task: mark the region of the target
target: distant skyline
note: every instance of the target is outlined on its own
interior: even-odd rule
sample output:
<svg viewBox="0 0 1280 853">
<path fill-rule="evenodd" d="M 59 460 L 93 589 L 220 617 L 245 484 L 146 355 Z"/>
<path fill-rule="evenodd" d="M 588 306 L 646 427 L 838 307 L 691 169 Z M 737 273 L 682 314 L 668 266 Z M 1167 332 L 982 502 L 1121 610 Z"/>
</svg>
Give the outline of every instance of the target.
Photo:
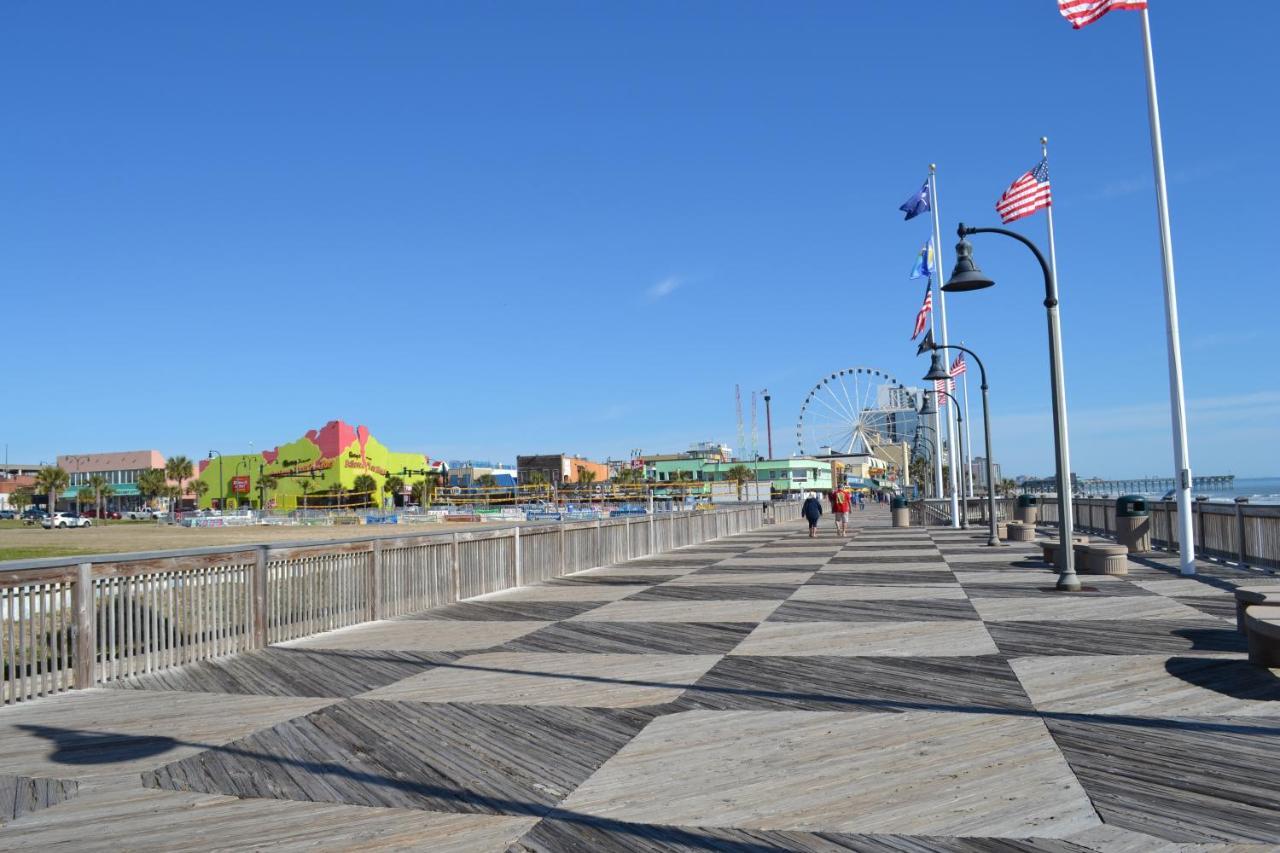
<svg viewBox="0 0 1280 853">
<path fill-rule="evenodd" d="M 144 447 L 191 456 L 272 447 L 335 418 L 367 425 L 385 444 L 442 458 L 513 460 L 518 453 L 565 451 L 595 457 L 674 451 L 710 439 L 736 446 L 733 385 L 772 392 L 775 455 L 792 453 L 798 407 L 811 385 L 838 368 L 874 366 L 914 386 L 928 365 L 908 339 L 923 287 L 906 276 L 929 228 L 924 217 L 904 223 L 897 208 L 938 162 L 943 272 L 951 270 L 955 223 L 994 224 L 998 194 L 1039 159 L 1039 136 L 1050 136 L 1073 468 L 1080 476 L 1168 476 L 1173 469 L 1158 245 L 1137 15 L 1120 11 L 1077 33 L 1059 17 L 1053 0 L 901 4 L 650 3 L 634 7 L 583 3 L 404 3 L 227 3 L 212 7 L 13 3 L 0 10 L 0 68 L 11 83 L 0 96 L 10 125 L 0 170 L 5 322 L 0 435 L 13 462 Z M 1151 13 L 1168 161 L 1193 472 L 1280 475 L 1280 392 L 1271 390 L 1271 327 L 1280 305 L 1265 259 L 1276 230 L 1276 173 L 1264 156 L 1280 121 L 1258 96 L 1276 80 L 1268 51 L 1241 50 L 1240 34 L 1280 27 L 1278 4 L 1230 4 L 1213 8 L 1153 0 Z M 992 376 L 993 455 L 1008 475 L 1053 471 L 1044 315 L 1038 270 L 1025 250 L 1002 238 L 974 237 L 975 257 L 998 287 L 947 298 L 951 335 L 981 353 Z M 1012 226 L 1042 243 L 1043 213 Z M 981 423 L 975 373 L 972 423 Z"/>
</svg>

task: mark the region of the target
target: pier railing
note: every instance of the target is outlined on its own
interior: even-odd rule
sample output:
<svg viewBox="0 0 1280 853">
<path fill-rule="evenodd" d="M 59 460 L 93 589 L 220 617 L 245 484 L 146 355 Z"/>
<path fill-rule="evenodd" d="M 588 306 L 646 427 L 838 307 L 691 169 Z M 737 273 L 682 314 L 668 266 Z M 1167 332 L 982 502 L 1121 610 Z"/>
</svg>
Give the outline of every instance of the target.
<svg viewBox="0 0 1280 853">
<path fill-rule="evenodd" d="M 766 515 L 762 504 L 740 504 L 728 508 L 576 522 L 537 524 L 491 530 L 459 531 L 301 543 L 223 547 L 10 562 L 0 569 L 0 691 L 5 704 L 228 655 L 363 622 L 398 616 L 484 594 L 667 551 L 761 527 Z M 774 522 L 798 518 L 798 502 L 776 502 L 768 512 Z"/>
<path fill-rule="evenodd" d="M 1195 501 L 1193 505 L 1193 528 L 1197 556 L 1262 568 L 1280 569 L 1280 505 L 1254 504 L 1239 502 L 1231 504 Z M 1073 501 L 1075 528 L 1080 532 L 1114 536 L 1116 530 L 1115 500 L 1100 498 L 1078 498 Z M 1148 501 L 1153 547 L 1174 552 L 1180 548 L 1177 501 Z M 1050 498 L 1040 500 L 1038 517 L 1045 523 L 1058 524 L 1057 504 Z"/>
</svg>

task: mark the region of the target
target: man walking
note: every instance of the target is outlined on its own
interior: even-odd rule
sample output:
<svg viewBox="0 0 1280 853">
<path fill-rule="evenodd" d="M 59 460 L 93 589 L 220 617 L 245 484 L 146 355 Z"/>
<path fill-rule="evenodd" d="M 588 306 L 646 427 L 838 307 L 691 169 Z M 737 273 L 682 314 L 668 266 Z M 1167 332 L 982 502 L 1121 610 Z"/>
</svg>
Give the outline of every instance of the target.
<svg viewBox="0 0 1280 853">
<path fill-rule="evenodd" d="M 847 520 L 851 504 L 850 494 L 843 486 L 839 486 L 830 493 L 829 498 L 838 536 L 847 536 Z"/>
</svg>

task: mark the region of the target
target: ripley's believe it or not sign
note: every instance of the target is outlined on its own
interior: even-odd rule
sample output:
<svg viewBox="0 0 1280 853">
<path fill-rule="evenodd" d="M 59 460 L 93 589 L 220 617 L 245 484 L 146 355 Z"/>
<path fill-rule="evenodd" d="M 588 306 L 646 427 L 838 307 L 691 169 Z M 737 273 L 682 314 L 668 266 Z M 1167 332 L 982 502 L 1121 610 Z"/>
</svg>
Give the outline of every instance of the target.
<svg viewBox="0 0 1280 853">
<path fill-rule="evenodd" d="M 419 453 L 392 452 L 376 440 L 365 426 L 355 427 L 335 419 L 319 430 L 311 430 L 298 440 L 258 454 L 225 455 L 221 460 L 201 460 L 198 478 L 209 486 L 199 500 L 202 508 L 215 507 L 221 495 L 226 494 L 228 504 L 257 506 L 263 495 L 262 484 L 266 483 L 265 497 L 268 507 L 287 510 L 300 507 L 313 496 L 330 494 L 338 487 L 352 492 L 356 478 L 367 473 L 378 485 L 379 493 L 372 496 L 372 503 L 378 503 L 387 476 L 399 476 L 407 488 L 427 478 L 426 471 L 445 473 L 445 465 Z M 226 479 L 220 489 L 219 477 Z"/>
</svg>

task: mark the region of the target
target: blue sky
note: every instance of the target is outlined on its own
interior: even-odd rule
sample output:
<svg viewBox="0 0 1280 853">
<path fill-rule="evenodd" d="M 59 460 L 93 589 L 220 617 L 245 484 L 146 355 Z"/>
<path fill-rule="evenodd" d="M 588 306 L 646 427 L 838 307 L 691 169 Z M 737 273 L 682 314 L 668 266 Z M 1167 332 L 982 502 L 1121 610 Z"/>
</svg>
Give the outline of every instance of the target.
<svg viewBox="0 0 1280 853">
<path fill-rule="evenodd" d="M 512 458 L 517 452 L 576 452 L 598 456 L 679 449 L 697 440 L 735 441 L 733 385 L 772 390 L 776 453 L 790 452 L 798 406 L 811 384 L 835 369 L 866 364 L 910 382 L 927 368 L 907 340 L 922 288 L 906 276 L 928 227 L 895 211 L 937 161 L 947 269 L 955 223 L 998 224 L 991 207 L 1004 187 L 1038 160 L 1038 137 L 1050 136 L 1074 469 L 1084 475 L 1164 474 L 1172 469 L 1160 270 L 1137 14 L 1121 11 L 1078 33 L 1058 17 L 1053 0 L 994 0 L 984 3 L 757 3 L 707 2 L 57 4 L 14 1 L 0 10 L 0 96 L 7 121 L 0 161 L 0 266 L 6 316 L 0 435 L 14 461 L 51 459 L 55 454 L 144 447 L 193 455 L 283 443 L 334 417 L 367 424 L 385 444 L 444 457 Z M 1277 474 L 1280 398 L 1273 377 L 1275 205 L 1276 58 L 1240 35 L 1280 30 L 1280 3 L 1190 4 L 1153 0 L 1195 471 Z M 991 373 L 995 455 L 1009 474 L 1052 470 L 1042 285 L 1032 257 L 1012 241 L 984 236 L 974 252 L 998 287 L 948 300 L 952 334 L 984 355 Z M 1041 214 L 1015 225 L 1038 241 L 1046 228 Z"/>
</svg>

